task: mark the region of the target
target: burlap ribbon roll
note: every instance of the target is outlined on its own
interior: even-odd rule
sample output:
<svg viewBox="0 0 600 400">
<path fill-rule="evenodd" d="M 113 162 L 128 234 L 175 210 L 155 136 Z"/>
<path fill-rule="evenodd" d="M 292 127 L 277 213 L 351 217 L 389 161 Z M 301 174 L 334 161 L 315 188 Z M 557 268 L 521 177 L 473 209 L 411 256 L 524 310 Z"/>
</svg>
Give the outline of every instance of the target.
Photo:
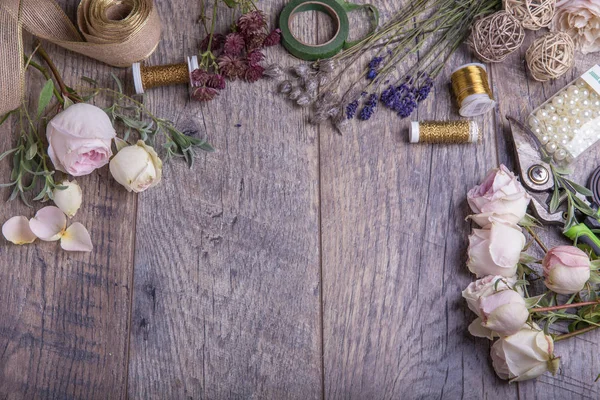
<svg viewBox="0 0 600 400">
<path fill-rule="evenodd" d="M 160 39 L 161 29 L 159 16 L 151 0 L 82 0 L 78 6 L 77 15 L 78 30 L 54 0 L 0 0 L 0 115 L 18 107 L 24 91 L 22 33 L 22 28 L 39 38 L 47 40 L 67 49 L 80 53 L 110 65 L 118 67 L 125 67 L 148 57 L 155 49 Z"/>
</svg>

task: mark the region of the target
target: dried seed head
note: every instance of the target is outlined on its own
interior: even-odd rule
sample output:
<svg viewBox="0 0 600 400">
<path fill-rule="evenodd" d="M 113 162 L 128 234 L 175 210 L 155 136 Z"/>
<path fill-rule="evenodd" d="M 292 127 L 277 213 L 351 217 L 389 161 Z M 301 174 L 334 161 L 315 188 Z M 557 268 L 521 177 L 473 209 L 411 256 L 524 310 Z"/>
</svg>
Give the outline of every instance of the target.
<svg viewBox="0 0 600 400">
<path fill-rule="evenodd" d="M 318 88 L 319 85 L 317 79 L 313 78 L 309 78 L 304 81 L 304 86 L 307 92 L 316 92 Z"/>
<path fill-rule="evenodd" d="M 317 76 L 318 81 L 320 86 L 323 86 L 330 82 L 330 75 L 325 73 L 318 73 Z"/>
<path fill-rule="evenodd" d="M 310 71 L 310 67 L 306 64 L 300 64 L 293 67 L 293 71 L 298 77 L 305 78 L 309 75 Z"/>
<path fill-rule="evenodd" d="M 281 82 L 278 87 L 279 92 L 285 94 L 289 93 L 292 91 L 293 87 L 292 83 L 288 80 L 285 80 Z"/>
<path fill-rule="evenodd" d="M 279 65 L 275 64 L 271 64 L 265 68 L 264 75 L 268 76 L 270 78 L 278 80 L 283 78 L 284 74 L 283 70 L 282 69 Z"/>
<path fill-rule="evenodd" d="M 304 94 L 300 96 L 296 101 L 298 105 L 304 107 L 308 106 L 311 102 L 311 100 L 309 96 L 305 94 Z"/>
<path fill-rule="evenodd" d="M 327 60 L 323 60 L 319 61 L 319 71 L 327 73 L 330 73 L 334 71 L 337 67 L 337 61 L 336 61 L 332 59 L 325 59 Z"/>
<path fill-rule="evenodd" d="M 326 121 L 329 117 L 326 113 L 322 112 L 315 112 L 311 117 L 310 121 L 312 125 L 313 124 L 319 124 Z"/>
<path fill-rule="evenodd" d="M 327 115 L 331 118 L 336 119 L 340 116 L 341 112 L 341 108 L 337 106 L 333 106 L 335 107 L 331 107 L 327 112 Z"/>
<path fill-rule="evenodd" d="M 289 94 L 289 98 L 292 100 L 296 100 L 303 94 L 301 89 L 299 88 L 293 88 Z"/>
</svg>

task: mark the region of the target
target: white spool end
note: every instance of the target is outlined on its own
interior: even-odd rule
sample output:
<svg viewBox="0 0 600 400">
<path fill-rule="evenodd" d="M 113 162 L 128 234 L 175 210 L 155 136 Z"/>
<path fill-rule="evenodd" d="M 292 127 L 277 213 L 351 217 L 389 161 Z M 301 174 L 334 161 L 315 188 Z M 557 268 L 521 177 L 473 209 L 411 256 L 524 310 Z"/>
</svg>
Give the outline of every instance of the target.
<svg viewBox="0 0 600 400">
<path fill-rule="evenodd" d="M 417 121 L 411 121 L 410 127 L 409 130 L 409 142 L 412 143 L 418 143 L 419 141 L 420 134 L 419 127 L 419 122 Z"/>
<path fill-rule="evenodd" d="M 134 81 L 134 85 L 136 93 L 137 94 L 143 94 L 144 90 L 142 82 L 141 71 L 141 64 L 138 62 L 132 64 L 132 72 Z"/>
<path fill-rule="evenodd" d="M 487 66 L 486 68 L 485 64 L 479 63 L 468 63 L 466 64 L 465 64 L 455 68 L 456 69 L 452 70 L 451 74 L 453 74 L 457 71 L 470 66 L 476 66 L 481 68 L 485 71 L 487 72 Z"/>
<path fill-rule="evenodd" d="M 482 115 L 494 109 L 496 102 L 492 99 L 486 94 L 472 94 L 465 98 L 462 103 L 459 113 L 462 117 L 470 118 Z"/>
<path fill-rule="evenodd" d="M 476 143 L 480 141 L 480 137 L 479 126 L 477 122 L 475 121 L 470 121 L 469 124 L 470 129 L 469 130 L 469 143 Z"/>
<path fill-rule="evenodd" d="M 190 83 L 190 87 L 193 87 L 193 84 L 191 74 L 193 71 L 199 68 L 199 65 L 197 56 L 188 56 L 187 59 Z"/>
</svg>

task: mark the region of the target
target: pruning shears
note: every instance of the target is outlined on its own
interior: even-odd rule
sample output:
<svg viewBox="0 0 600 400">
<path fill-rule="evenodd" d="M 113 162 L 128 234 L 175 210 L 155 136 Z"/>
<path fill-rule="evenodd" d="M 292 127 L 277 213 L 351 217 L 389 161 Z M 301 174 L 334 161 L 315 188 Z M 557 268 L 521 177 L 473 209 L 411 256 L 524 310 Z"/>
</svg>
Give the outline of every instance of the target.
<svg viewBox="0 0 600 400">
<path fill-rule="evenodd" d="M 563 234 L 578 246 L 590 249 L 600 257 L 600 238 L 596 235 L 600 233 L 600 213 L 598 205 L 600 204 L 600 167 L 593 172 L 588 183 L 588 187 L 584 187 L 558 175 L 560 188 L 564 189 L 561 196 L 555 177 L 557 168 L 542 158 L 541 144 L 533 132 L 521 122 L 508 116 L 510 123 L 518 170 L 522 184 L 532 198 L 531 205 L 534 215 L 543 223 L 563 226 Z M 575 207 L 565 207 L 566 200 L 574 203 L 578 211 L 574 211 Z"/>
</svg>

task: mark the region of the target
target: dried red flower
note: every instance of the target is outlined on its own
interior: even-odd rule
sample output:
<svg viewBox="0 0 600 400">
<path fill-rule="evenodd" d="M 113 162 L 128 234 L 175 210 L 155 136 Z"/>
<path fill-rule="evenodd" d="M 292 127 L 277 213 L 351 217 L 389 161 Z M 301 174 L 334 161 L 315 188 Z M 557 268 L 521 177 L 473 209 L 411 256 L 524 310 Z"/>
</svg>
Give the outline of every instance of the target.
<svg viewBox="0 0 600 400">
<path fill-rule="evenodd" d="M 257 34 L 253 34 L 246 37 L 246 48 L 248 52 L 253 52 L 251 51 L 262 49 L 266 36 L 266 34 L 262 33 L 255 33 Z"/>
<path fill-rule="evenodd" d="M 225 89 L 226 85 L 225 80 L 223 76 L 218 74 L 213 74 L 208 77 L 208 79 L 205 85 L 211 88 L 222 90 Z"/>
<path fill-rule="evenodd" d="M 258 50 L 254 50 L 247 55 L 248 64 L 252 66 L 257 65 L 265 58 L 264 54 Z"/>
<path fill-rule="evenodd" d="M 249 82 L 254 82 L 262 78 L 264 73 L 264 69 L 262 66 L 258 65 L 250 65 L 246 70 L 244 76 L 245 80 Z"/>
<path fill-rule="evenodd" d="M 203 102 L 209 101 L 215 98 L 218 94 L 218 90 L 210 87 L 203 86 L 201 87 L 195 88 L 192 93 L 192 98 L 198 101 L 205 101 Z"/>
<path fill-rule="evenodd" d="M 266 21 L 263 12 L 259 10 L 255 10 L 247 13 L 241 16 L 238 20 L 237 25 L 242 34 L 246 35 L 250 35 L 261 31 L 266 25 Z"/>
<path fill-rule="evenodd" d="M 228 55 L 222 55 L 216 60 L 219 66 L 219 70 L 222 75 L 230 80 L 234 80 L 243 77 L 247 67 L 246 63 L 240 57 Z"/>
<path fill-rule="evenodd" d="M 245 47 L 245 43 L 244 38 L 241 34 L 234 32 L 228 34 L 225 38 L 223 49 L 223 53 L 231 55 L 239 55 Z"/>
<path fill-rule="evenodd" d="M 205 70 L 201 69 L 196 69 L 191 72 L 191 78 L 193 87 L 194 86 L 204 86 L 209 78 L 209 74 Z"/>
<path fill-rule="evenodd" d="M 225 36 L 217 33 L 213 35 L 213 39 L 211 45 L 211 51 L 215 51 L 220 49 L 223 45 L 225 41 Z M 210 35 L 207 35 L 202 41 L 200 45 L 200 50 L 203 52 L 207 51 L 208 47 L 208 44 L 210 40 Z"/>
<path fill-rule="evenodd" d="M 264 39 L 263 44 L 263 46 L 268 47 L 276 45 L 280 43 L 281 35 L 281 30 L 278 28 L 274 30 Z"/>
</svg>

